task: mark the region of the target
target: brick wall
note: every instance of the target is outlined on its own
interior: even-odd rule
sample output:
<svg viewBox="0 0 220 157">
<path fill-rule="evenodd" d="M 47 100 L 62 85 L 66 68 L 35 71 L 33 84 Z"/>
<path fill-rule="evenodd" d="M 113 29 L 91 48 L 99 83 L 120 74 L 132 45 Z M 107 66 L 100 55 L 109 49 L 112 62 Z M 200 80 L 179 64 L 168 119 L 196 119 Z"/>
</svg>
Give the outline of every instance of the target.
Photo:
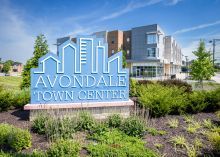
<svg viewBox="0 0 220 157">
<path fill-rule="evenodd" d="M 108 32 L 108 38 L 107 36 L 108 46 L 108 55 L 109 57 L 113 55 L 115 53 L 119 51 L 117 50 L 123 49 L 123 32 L 118 30 L 114 31 Z"/>
</svg>

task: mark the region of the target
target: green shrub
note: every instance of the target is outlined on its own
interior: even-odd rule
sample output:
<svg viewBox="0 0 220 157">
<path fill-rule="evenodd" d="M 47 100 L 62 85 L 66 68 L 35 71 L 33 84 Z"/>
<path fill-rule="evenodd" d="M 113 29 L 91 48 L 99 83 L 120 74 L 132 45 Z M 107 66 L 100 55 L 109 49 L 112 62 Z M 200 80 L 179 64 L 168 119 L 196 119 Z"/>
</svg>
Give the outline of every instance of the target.
<svg viewBox="0 0 220 157">
<path fill-rule="evenodd" d="M 93 127 L 91 131 L 91 133 L 92 133 L 95 134 L 93 133 L 100 135 L 104 134 L 107 130 L 108 132 L 108 125 L 106 123 L 102 122 L 96 122 L 96 123 Z"/>
<path fill-rule="evenodd" d="M 0 157 L 11 157 L 13 156 L 9 153 L 3 152 L 1 149 L 0 152 Z"/>
<path fill-rule="evenodd" d="M 206 100 L 206 96 L 207 92 L 203 91 L 195 91 L 189 95 L 189 99 L 190 103 L 188 103 L 187 110 L 188 113 L 197 113 L 202 111 L 208 106 L 208 102 Z"/>
<path fill-rule="evenodd" d="M 135 136 L 139 137 L 143 136 L 145 130 L 145 126 L 144 122 L 137 117 L 132 116 L 134 117 L 130 117 L 126 119 L 125 119 L 120 128 L 124 133 L 130 136 Z"/>
<path fill-rule="evenodd" d="M 20 150 L 25 149 L 31 147 L 31 133 L 30 135 L 29 131 L 20 129 L 18 128 L 13 128 L 11 132 L 9 133 L 8 138 L 8 145 L 13 149 L 17 151 L 22 151 Z"/>
<path fill-rule="evenodd" d="M 208 131 L 207 136 L 209 140 L 209 142 L 210 140 L 216 150 L 219 152 L 220 152 L 220 133 L 218 132 L 209 132 Z"/>
<path fill-rule="evenodd" d="M 11 91 L 7 90 L 0 90 L 0 111 L 6 111 L 12 107 L 22 107 L 27 104 L 29 103 L 30 99 L 30 92 L 29 90 L 25 90 L 17 91 L 13 93 Z"/>
<path fill-rule="evenodd" d="M 13 100 L 12 97 L 12 93 L 8 91 L 1 91 L 0 94 L 0 113 L 2 111 L 6 111 L 11 108 L 11 107 L 13 103 L 12 104 Z"/>
<path fill-rule="evenodd" d="M 98 142 L 96 142 L 89 144 L 87 148 L 88 151 L 90 156 L 95 157 L 99 156 L 120 157 L 153 157 L 157 156 L 157 154 L 149 149 L 145 148 L 145 143 L 140 139 L 136 137 L 133 137 L 129 136 L 122 132 L 115 129 L 112 130 L 107 132 L 106 132 L 102 135 L 100 135 L 94 134 L 93 139 Z"/>
<path fill-rule="evenodd" d="M 35 150 L 31 153 L 30 154 L 28 153 L 21 153 L 9 152 L 11 153 L 7 152 L 3 152 L 1 149 L 0 152 L 0 157 L 47 157 L 47 154 L 44 152 Z"/>
<path fill-rule="evenodd" d="M 201 128 L 201 126 L 199 122 L 193 121 L 195 122 L 193 122 L 189 124 L 188 125 L 185 129 L 187 130 L 185 131 L 189 131 L 188 132 L 193 134 L 197 132 L 197 130 Z"/>
<path fill-rule="evenodd" d="M 220 118 L 220 110 L 217 110 L 215 113 L 218 118 Z"/>
<path fill-rule="evenodd" d="M 129 93 L 130 97 L 136 97 L 137 95 L 137 90 L 138 82 L 134 79 L 130 79 L 130 85 L 129 83 L 130 87 Z"/>
<path fill-rule="evenodd" d="M 148 80 L 138 80 L 138 84 L 141 85 L 145 85 L 154 84 L 152 81 Z"/>
<path fill-rule="evenodd" d="M 211 119 L 204 119 L 202 124 L 203 124 L 204 127 L 208 129 L 212 129 L 215 125 L 212 123 Z"/>
<path fill-rule="evenodd" d="M 110 145 L 99 143 L 101 144 L 93 145 L 95 144 L 91 144 L 88 146 L 88 150 L 91 157 L 127 157 L 126 152 L 122 150 L 120 145 L 114 144 L 116 145 Z"/>
<path fill-rule="evenodd" d="M 74 132 L 79 131 L 86 130 L 94 132 L 102 132 L 102 128 L 104 131 L 106 126 L 96 123 L 95 121 L 89 113 L 85 112 L 81 112 L 80 114 L 79 112 L 79 116 L 71 118 L 53 118 L 43 115 L 39 115 L 33 122 L 33 123 L 32 127 L 34 131 L 40 134 L 46 134 L 49 139 L 53 141 L 54 140 L 62 138 L 65 139 L 71 138 Z M 99 126 L 100 128 L 97 127 Z"/>
<path fill-rule="evenodd" d="M 179 125 L 179 120 L 174 118 L 172 119 L 168 119 L 167 124 L 168 124 L 170 128 L 177 128 Z"/>
<path fill-rule="evenodd" d="M 151 127 L 149 127 L 146 129 L 148 133 L 152 135 L 152 136 L 161 135 L 161 136 L 167 134 L 167 132 L 163 130 L 156 130 L 158 129 Z"/>
<path fill-rule="evenodd" d="M 206 100 L 205 100 L 208 104 L 208 105 L 205 110 L 208 111 L 215 111 L 219 109 L 220 107 L 220 88 L 217 88 L 217 89 L 210 91 L 206 92 Z"/>
<path fill-rule="evenodd" d="M 71 138 L 76 129 L 77 126 L 75 118 L 54 118 L 48 116 L 44 114 L 41 114 L 35 118 L 32 125 L 32 128 L 36 133 L 41 134 L 46 134 L 49 140 L 54 140 L 62 138 L 65 139 Z"/>
<path fill-rule="evenodd" d="M 195 91 L 189 95 L 189 102 L 190 102 L 187 107 L 187 112 L 192 113 L 196 113 L 204 111 L 215 111 L 219 109 L 220 107 L 220 88 L 218 88 L 218 89 L 210 91 Z"/>
<path fill-rule="evenodd" d="M 77 125 L 77 128 L 76 129 L 80 131 L 83 130 L 90 130 L 94 127 L 95 123 L 94 119 L 91 115 L 90 113 L 86 112 L 81 112 L 80 114 L 79 112 L 79 117 Z"/>
<path fill-rule="evenodd" d="M 8 136 L 11 131 L 11 129 L 12 129 L 10 125 L 6 124 L 1 124 L 0 127 L 0 147 L 6 145 L 7 143 Z"/>
<path fill-rule="evenodd" d="M 157 84 L 151 84 L 146 86 L 142 85 L 139 88 L 139 93 L 138 102 L 139 102 L 141 106 L 148 108 L 150 111 L 151 116 L 157 116 L 155 117 L 163 116 L 167 114 L 179 114 L 184 112 L 187 104 L 188 104 L 187 95 L 182 88 L 174 87 L 176 86 L 170 87 L 168 87 Z"/>
<path fill-rule="evenodd" d="M 33 122 L 32 127 L 33 131 L 39 134 L 45 134 L 45 125 L 47 124 L 45 124 L 49 117 L 43 114 L 41 114 L 35 118 Z"/>
<path fill-rule="evenodd" d="M 0 93 L 4 90 L 3 85 L 0 85 Z"/>
<path fill-rule="evenodd" d="M 184 89 L 185 92 L 190 93 L 192 92 L 192 86 L 186 82 L 178 79 L 167 79 L 169 80 L 157 81 L 157 82 L 162 85 L 164 86 L 173 87 L 174 86 Z"/>
<path fill-rule="evenodd" d="M 30 155 L 30 157 L 47 157 L 47 156 L 46 152 L 41 151 L 37 150 L 34 150 Z"/>
<path fill-rule="evenodd" d="M 18 108 L 22 107 L 30 102 L 30 91 L 31 90 L 25 89 L 14 93 L 12 99 L 13 97 L 13 106 Z"/>
<path fill-rule="evenodd" d="M 16 151 L 19 151 L 23 149 L 29 148 L 31 145 L 31 135 L 27 130 L 23 130 L 7 124 L 0 124 L 0 145 L 8 146 L 9 147 Z"/>
<path fill-rule="evenodd" d="M 81 148 L 80 144 L 74 141 L 70 140 L 59 140 L 52 144 L 52 145 L 49 149 L 47 153 L 48 155 L 48 157 L 78 157 L 79 155 L 80 150 Z"/>
<path fill-rule="evenodd" d="M 70 118 L 48 118 L 46 122 L 45 123 L 45 132 L 47 136 L 51 141 L 62 138 L 62 139 L 66 139 L 71 138 L 76 129 L 76 121 Z"/>
<path fill-rule="evenodd" d="M 122 119 L 119 114 L 114 114 L 110 116 L 109 115 L 107 122 L 109 127 L 118 128 L 121 126 L 122 120 Z"/>
</svg>

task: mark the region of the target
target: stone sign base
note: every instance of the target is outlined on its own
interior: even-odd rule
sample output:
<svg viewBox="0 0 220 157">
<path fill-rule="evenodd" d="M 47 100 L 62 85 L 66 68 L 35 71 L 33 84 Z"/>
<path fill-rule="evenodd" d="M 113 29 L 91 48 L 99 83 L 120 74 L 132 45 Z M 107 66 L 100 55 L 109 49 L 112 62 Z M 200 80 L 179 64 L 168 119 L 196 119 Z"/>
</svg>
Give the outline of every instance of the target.
<svg viewBox="0 0 220 157">
<path fill-rule="evenodd" d="M 29 118 L 31 122 L 32 121 L 43 112 L 44 112 L 52 116 L 59 117 L 73 117 L 77 115 L 80 111 L 85 111 L 91 113 L 94 118 L 97 119 L 104 119 L 108 117 L 109 115 L 114 114 L 118 114 L 125 118 L 130 116 L 131 109 L 134 105 L 134 103 L 131 99 L 127 101 L 113 102 L 97 102 L 81 103 L 77 103 L 57 104 L 28 104 L 24 106 L 24 110 L 30 110 L 30 114 Z"/>
</svg>

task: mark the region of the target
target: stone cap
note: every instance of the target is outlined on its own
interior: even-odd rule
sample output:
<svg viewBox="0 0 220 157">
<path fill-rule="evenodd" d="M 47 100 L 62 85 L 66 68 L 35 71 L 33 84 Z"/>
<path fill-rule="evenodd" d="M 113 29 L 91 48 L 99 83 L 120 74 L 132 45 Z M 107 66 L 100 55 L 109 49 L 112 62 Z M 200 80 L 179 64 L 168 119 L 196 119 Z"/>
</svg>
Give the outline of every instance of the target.
<svg viewBox="0 0 220 157">
<path fill-rule="evenodd" d="M 133 101 L 129 99 L 128 101 L 121 101 L 105 102 L 94 102 L 78 103 L 68 103 L 52 104 L 28 104 L 24 106 L 24 110 L 39 110 L 46 109 L 44 110 L 51 109 L 66 109 L 70 108 L 74 109 L 85 108 L 89 108 L 106 107 L 111 107 L 128 106 L 133 106 L 134 104 L 134 102 Z"/>
</svg>

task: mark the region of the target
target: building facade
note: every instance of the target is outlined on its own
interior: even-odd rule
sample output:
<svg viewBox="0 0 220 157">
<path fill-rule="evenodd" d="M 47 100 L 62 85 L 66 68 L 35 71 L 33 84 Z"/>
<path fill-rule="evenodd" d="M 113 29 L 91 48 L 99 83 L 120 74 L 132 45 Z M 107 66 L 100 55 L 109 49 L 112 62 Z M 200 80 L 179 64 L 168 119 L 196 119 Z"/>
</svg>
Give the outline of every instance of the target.
<svg viewBox="0 0 220 157">
<path fill-rule="evenodd" d="M 23 70 L 23 64 L 19 62 L 13 62 L 8 73 L 10 76 L 20 76 Z M 3 73 L 4 76 L 3 70 L 4 64 L 3 62 L 0 62 L 0 72 L 1 74 L 2 72 L 1 77 Z"/>
<path fill-rule="evenodd" d="M 131 33 L 131 58 L 127 60 L 131 75 L 134 77 L 159 77 L 163 76 L 164 52 L 164 43 L 163 45 L 164 34 L 161 28 L 157 25 L 147 25 L 149 26 L 144 26 L 140 27 L 132 28 Z"/>
<path fill-rule="evenodd" d="M 165 67 L 165 73 L 173 75 L 172 74 L 180 73 L 181 72 L 182 60 L 182 54 L 181 49 L 180 47 L 172 36 L 166 36 L 165 39 L 165 58 L 168 62 L 170 64 L 166 64 Z"/>
<path fill-rule="evenodd" d="M 99 38 L 103 38 L 108 44 L 108 55 L 109 57 L 120 50 L 124 50 L 126 52 L 127 66 L 130 72 L 130 76 L 140 78 L 159 78 L 176 74 L 181 71 L 182 57 L 181 49 L 180 47 L 172 36 L 166 36 L 163 30 L 156 24 L 152 24 L 154 25 L 150 25 L 132 28 L 131 30 L 123 31 L 118 30 L 112 31 L 106 31 L 96 32 L 92 34 Z M 56 41 L 60 41 L 65 38 L 61 38 Z M 75 38 L 71 38 L 73 42 Z"/>
<path fill-rule="evenodd" d="M 21 75 L 21 74 L 23 70 L 23 64 L 19 62 L 14 62 L 11 67 L 9 72 L 12 76 L 13 74 L 15 75 L 18 74 L 16 75 Z"/>
</svg>

